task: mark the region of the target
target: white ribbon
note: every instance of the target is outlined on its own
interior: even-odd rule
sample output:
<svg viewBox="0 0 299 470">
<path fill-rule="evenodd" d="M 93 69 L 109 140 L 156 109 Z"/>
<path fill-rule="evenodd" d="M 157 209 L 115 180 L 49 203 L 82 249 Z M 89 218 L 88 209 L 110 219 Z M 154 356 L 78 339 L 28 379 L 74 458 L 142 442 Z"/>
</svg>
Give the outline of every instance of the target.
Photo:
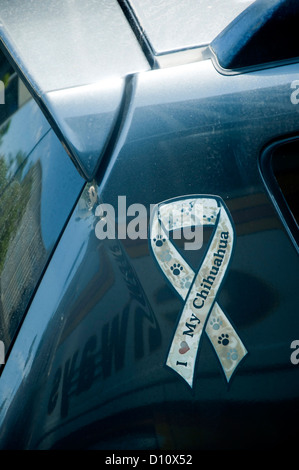
<svg viewBox="0 0 299 470">
<path fill-rule="evenodd" d="M 188 197 L 168 200 L 156 205 L 153 211 L 150 228 L 151 247 L 160 268 L 165 276 L 182 299 L 184 303 L 167 357 L 166 364 L 175 371 L 192 387 L 193 383 L 196 358 L 203 331 L 205 331 L 212 344 L 223 369 L 227 381 L 229 381 L 236 368 L 247 352 L 238 335 L 216 300 L 224 277 L 231 259 L 235 236 L 232 222 L 223 201 L 218 196 L 188 196 Z M 207 250 L 198 270 L 195 272 L 183 257 L 169 238 L 169 232 L 191 226 L 199 227 L 204 225 L 213 226 L 214 230 L 209 242 Z"/>
</svg>

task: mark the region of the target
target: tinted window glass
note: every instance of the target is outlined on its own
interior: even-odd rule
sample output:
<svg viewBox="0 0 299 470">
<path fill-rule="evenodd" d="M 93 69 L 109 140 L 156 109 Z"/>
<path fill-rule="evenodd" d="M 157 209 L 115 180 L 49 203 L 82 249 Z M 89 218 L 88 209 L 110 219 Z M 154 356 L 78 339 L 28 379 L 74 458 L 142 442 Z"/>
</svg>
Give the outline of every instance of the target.
<svg viewBox="0 0 299 470">
<path fill-rule="evenodd" d="M 285 227 L 298 251 L 299 249 L 299 157 L 299 138 L 295 137 L 279 142 L 275 143 L 269 146 L 262 155 L 261 162 L 261 171 L 273 202 L 283 222 Z"/>
<path fill-rule="evenodd" d="M 274 174 L 280 188 L 282 194 L 294 219 L 299 227 L 299 140 L 290 142 L 279 147 L 273 152 L 272 161 Z"/>
<path fill-rule="evenodd" d="M 31 98 L 30 94 L 10 64 L 1 50 L 0 51 L 0 80 L 4 85 L 4 97 L 5 105 L 0 105 L 0 124 L 4 122 L 7 119 L 18 109 Z"/>
<path fill-rule="evenodd" d="M 7 352 L 16 333 L 53 250 L 83 186 L 84 182 L 38 107 L 19 78 L 4 57 L 0 54 L 0 78 L 5 84 L 5 103 L 0 105 L 0 340 L 4 342 Z"/>
</svg>

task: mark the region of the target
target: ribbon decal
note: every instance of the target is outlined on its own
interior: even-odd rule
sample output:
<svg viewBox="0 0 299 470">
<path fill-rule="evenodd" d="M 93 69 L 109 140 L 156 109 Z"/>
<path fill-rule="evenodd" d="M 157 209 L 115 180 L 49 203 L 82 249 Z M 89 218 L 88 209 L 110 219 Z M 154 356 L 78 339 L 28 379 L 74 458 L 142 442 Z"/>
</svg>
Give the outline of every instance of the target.
<svg viewBox="0 0 299 470">
<path fill-rule="evenodd" d="M 231 323 L 216 300 L 224 277 L 229 265 L 233 250 L 235 235 L 232 221 L 228 211 L 221 198 L 217 196 L 195 196 L 181 197 L 162 202 L 155 206 L 152 216 L 150 228 L 150 243 L 155 258 L 164 275 L 184 302 L 166 360 L 166 365 L 176 371 L 192 388 L 194 376 L 195 363 L 203 332 L 206 333 L 216 353 L 228 383 L 236 368 L 247 353 L 246 349 Z M 208 226 L 213 227 L 213 233 L 210 238 L 205 255 L 196 273 L 187 262 L 169 238 L 169 233 L 177 229 L 192 227 Z"/>
</svg>

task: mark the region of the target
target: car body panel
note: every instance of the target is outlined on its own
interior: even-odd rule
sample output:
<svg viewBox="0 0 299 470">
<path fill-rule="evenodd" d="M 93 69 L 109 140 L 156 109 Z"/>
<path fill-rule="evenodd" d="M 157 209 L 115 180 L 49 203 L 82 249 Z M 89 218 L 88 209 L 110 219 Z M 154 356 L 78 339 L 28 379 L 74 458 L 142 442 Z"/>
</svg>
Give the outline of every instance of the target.
<svg viewBox="0 0 299 470">
<path fill-rule="evenodd" d="M 75 163 L 82 175 L 89 180 L 92 180 L 97 171 L 112 136 L 114 135 L 123 119 L 123 112 L 126 90 L 126 80 L 122 78 L 116 78 L 100 81 L 94 84 L 55 91 L 47 94 L 44 102 L 47 108 L 47 112 L 51 117 L 51 121 L 55 115 L 55 125 L 61 137 L 66 144 Z"/>
<path fill-rule="evenodd" d="M 0 418 L 1 448 L 168 449 L 265 449 L 292 445 L 296 440 L 296 425 L 298 417 L 298 373 L 290 361 L 290 345 L 299 326 L 296 312 L 298 303 L 297 284 L 299 265 L 297 249 L 265 186 L 260 167 L 260 155 L 270 141 L 299 132 L 298 109 L 289 101 L 290 81 L 298 75 L 298 64 L 230 77 L 219 74 L 210 60 L 195 64 L 141 73 L 131 79 L 131 99 L 126 121 L 119 134 L 109 162 L 86 187 L 56 249 L 30 307 L 0 380 L 1 413 Z M 106 203 L 117 208 L 120 195 L 126 196 L 127 207 L 139 201 L 150 211 L 150 205 L 175 197 L 184 197 L 191 194 L 216 195 L 222 198 L 231 214 L 236 232 L 236 246 L 231 265 L 218 299 L 234 324 L 248 351 L 228 385 L 218 361 L 205 335 L 198 355 L 193 390 L 164 364 L 182 305 L 182 301 L 159 270 L 149 247 L 149 240 L 109 239 L 99 240 L 94 233 L 99 219 L 94 211 L 99 204 Z M 201 251 L 189 253 L 188 261 L 197 269 L 202 255 Z M 91 186 L 98 196 L 91 206 L 87 203 Z"/>
</svg>

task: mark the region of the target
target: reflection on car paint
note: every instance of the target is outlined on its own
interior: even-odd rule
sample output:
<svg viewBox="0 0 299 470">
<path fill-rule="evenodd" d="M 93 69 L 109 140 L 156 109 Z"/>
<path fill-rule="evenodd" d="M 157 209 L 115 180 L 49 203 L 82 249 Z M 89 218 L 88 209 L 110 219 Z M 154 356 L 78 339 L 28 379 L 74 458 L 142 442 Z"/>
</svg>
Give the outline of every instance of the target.
<svg viewBox="0 0 299 470">
<path fill-rule="evenodd" d="M 131 366 L 128 360 L 137 361 L 158 348 L 161 343 L 161 334 L 159 326 L 152 309 L 145 295 L 136 273 L 128 260 L 127 255 L 119 241 L 108 241 L 107 250 L 100 246 L 100 267 L 92 281 L 91 287 L 93 291 L 84 289 L 82 293 L 82 302 L 78 296 L 69 308 L 71 313 L 63 328 L 59 342 L 57 355 L 64 357 L 64 362 L 54 369 L 48 404 L 48 416 L 55 412 L 56 421 L 58 417 L 65 418 L 69 415 L 69 402 L 73 399 L 73 395 L 77 396 L 98 384 L 99 392 L 106 387 L 105 382 L 111 375 Z M 76 329 L 81 328 L 87 314 L 87 317 L 95 306 L 100 310 L 101 301 L 116 282 L 113 268 L 115 264 L 127 287 L 129 296 L 123 308 L 119 310 L 116 305 L 110 317 L 104 316 L 95 333 L 90 335 L 82 346 L 71 353 L 67 360 L 64 351 L 68 351 L 72 336 L 76 334 Z M 73 284 L 69 288 L 71 292 Z M 92 304 L 88 303 L 89 298 Z"/>
</svg>

